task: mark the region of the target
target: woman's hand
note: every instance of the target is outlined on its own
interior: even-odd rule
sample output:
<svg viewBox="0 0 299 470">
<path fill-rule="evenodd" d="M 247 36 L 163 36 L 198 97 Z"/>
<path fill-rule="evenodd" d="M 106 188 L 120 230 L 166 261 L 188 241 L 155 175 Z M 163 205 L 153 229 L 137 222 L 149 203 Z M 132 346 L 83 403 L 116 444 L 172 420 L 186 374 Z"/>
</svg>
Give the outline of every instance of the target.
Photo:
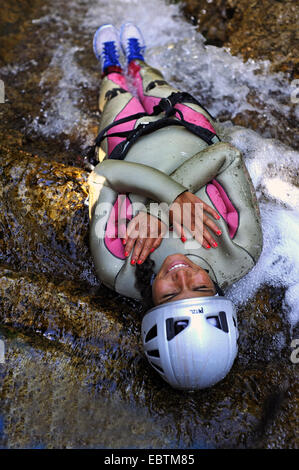
<svg viewBox="0 0 299 470">
<path fill-rule="evenodd" d="M 184 230 L 184 226 L 202 246 L 208 249 L 212 246 L 216 248 L 218 246 L 216 241 L 212 235 L 213 231 L 218 236 L 222 235 L 220 229 L 210 217 L 211 216 L 218 221 L 220 217 L 216 211 L 196 196 L 190 192 L 186 191 L 176 198 L 174 202 L 171 206 L 169 216 L 170 222 L 177 233 L 183 241 L 187 240 Z"/>
<path fill-rule="evenodd" d="M 123 238 L 124 249 L 125 251 L 125 256 L 128 257 L 133 249 L 133 252 L 131 258 L 131 264 L 140 264 L 144 262 L 150 253 L 154 251 L 161 244 L 163 236 L 166 232 L 167 228 L 166 225 L 157 218 L 145 212 L 140 212 L 128 223 L 127 231 Z"/>
</svg>

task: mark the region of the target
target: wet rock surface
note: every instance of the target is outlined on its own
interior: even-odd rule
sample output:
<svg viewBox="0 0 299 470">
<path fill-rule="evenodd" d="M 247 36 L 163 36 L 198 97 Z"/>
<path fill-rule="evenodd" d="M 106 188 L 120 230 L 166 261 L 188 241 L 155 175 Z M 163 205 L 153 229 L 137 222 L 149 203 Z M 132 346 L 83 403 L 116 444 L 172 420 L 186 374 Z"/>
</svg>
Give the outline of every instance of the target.
<svg viewBox="0 0 299 470">
<path fill-rule="evenodd" d="M 6 345 L 6 364 L 1 366 L 1 403 L 7 425 L 2 438 L 2 445 L 21 447 L 40 444 L 46 447 L 83 446 L 98 446 L 117 447 L 120 441 L 124 446 L 132 446 L 135 431 L 137 442 L 141 447 L 196 448 L 296 448 L 297 405 L 295 400 L 296 366 L 290 362 L 289 330 L 281 318 L 279 304 L 276 313 L 267 306 L 273 294 L 270 290 L 261 292 L 255 304 L 246 306 L 239 312 L 240 350 L 238 358 L 229 376 L 212 389 L 196 392 L 178 392 L 169 388 L 147 365 L 142 353 L 139 334 L 140 320 L 130 305 L 119 299 L 117 312 L 114 306 L 115 300 L 108 292 L 81 292 L 77 285 L 68 281 L 54 283 L 41 276 L 35 276 L 1 268 L 0 279 L 2 337 Z M 118 413 L 133 413 L 124 428 L 128 433 L 126 437 L 115 432 L 111 419 L 107 421 L 107 429 L 96 437 L 86 430 L 95 423 L 100 426 L 102 418 L 99 411 L 94 415 L 92 410 L 97 406 L 103 407 L 103 400 Z M 71 434 L 61 424 L 59 428 L 61 441 L 53 429 L 54 424 L 60 415 L 70 423 L 74 422 L 77 431 Z M 151 422 L 155 429 L 155 433 L 144 434 Z M 136 418 L 138 412 L 147 417 L 143 424 Z M 30 416 L 34 401 L 40 404 L 37 410 Z"/>
<path fill-rule="evenodd" d="M 298 2 L 294 0 L 281 1 L 265 0 L 184 0 L 184 11 L 198 27 L 206 39 L 208 44 L 223 47 L 229 47 L 232 54 L 241 54 L 245 60 L 252 59 L 270 60 L 272 71 L 281 71 L 289 73 L 291 78 L 299 78 L 298 48 L 299 42 L 297 21 L 298 15 Z"/>
<path fill-rule="evenodd" d="M 189 393 L 180 393 L 169 388 L 149 367 L 143 355 L 140 340 L 141 307 L 97 284 L 88 252 L 85 196 L 86 172 L 19 151 L 22 159 L 16 161 L 15 154 L 6 150 L 1 178 L 2 196 L 1 224 L 4 229 L 2 240 L 2 264 L 0 272 L 0 287 L 1 337 L 6 345 L 6 363 L 1 366 L 1 400 L 3 404 L 5 428 L 1 444 L 10 447 L 41 445 L 46 447 L 81 446 L 118 446 L 119 442 L 129 446 L 136 432 L 140 447 L 148 447 L 270 448 L 296 448 L 296 435 L 297 405 L 295 400 L 296 366 L 290 360 L 290 329 L 283 315 L 282 296 L 267 287 L 257 294 L 255 301 L 239 310 L 239 355 L 229 376 L 211 390 Z M 99 412 L 95 416 L 92 410 L 105 396 L 113 410 L 121 407 L 121 413 L 128 413 L 131 406 L 134 418 L 129 424 L 135 431 L 128 432 L 127 440 L 119 436 L 109 420 L 104 436 L 97 439 L 86 430 L 95 420 L 101 421 Z M 62 415 L 72 423 L 74 419 L 79 432 L 69 435 L 65 427 L 60 424 L 61 440 L 54 434 L 53 421 L 60 419 L 55 405 L 62 393 L 64 398 Z M 152 422 L 160 431 L 149 439 L 141 431 Z M 39 400 L 40 406 L 35 420 L 31 415 L 32 399 Z M 141 425 L 137 417 L 138 412 L 147 417 L 146 424 Z M 66 227 L 65 213 L 71 228 Z M 79 406 L 84 402 L 85 414 Z M 32 363 L 38 363 L 38 373 Z M 5 238 L 9 227 L 10 237 Z M 108 443 L 107 433 L 112 432 Z M 49 376 L 53 384 L 49 388 Z"/>
<path fill-rule="evenodd" d="M 296 437 L 298 418 L 296 387 L 298 365 L 291 363 L 291 339 L 299 333 L 291 330 L 286 320 L 281 292 L 268 287 L 260 290 L 253 301 L 239 309 L 239 355 L 228 377 L 210 390 L 183 393 L 170 389 L 147 364 L 142 352 L 140 336 L 141 307 L 100 285 L 96 277 L 88 246 L 87 173 L 84 169 L 82 153 L 82 135 L 70 132 L 57 135 L 41 135 L 27 123 L 38 117 L 41 125 L 55 86 L 59 86 L 59 68 L 50 76 L 43 74 L 51 60 L 47 49 L 39 50 L 39 34 L 49 33 L 48 47 L 53 48 L 57 40 L 56 28 L 31 21 L 48 15 L 47 5 L 40 1 L 22 2 L 4 0 L 0 26 L 3 40 L 0 47 L 1 76 L 5 79 L 5 104 L 0 104 L 0 161 L 0 339 L 5 343 L 5 363 L 0 365 L 0 447 L 15 448 L 116 447 L 184 448 L 298 448 Z M 96 109 L 97 89 L 87 90 L 82 80 L 82 107 L 89 109 L 94 123 L 85 131 L 95 135 L 98 116 Z M 76 51 L 79 60 L 93 77 L 98 77 L 98 70 L 89 64 L 92 53 L 88 48 L 86 54 Z M 41 90 L 40 83 L 42 75 L 46 84 Z"/>
<path fill-rule="evenodd" d="M 8 264 L 19 270 L 53 274 L 73 279 L 87 280 L 92 274 L 92 264 L 89 257 L 88 240 L 88 210 L 84 202 L 88 196 L 87 183 L 87 173 L 75 167 L 70 167 L 54 162 L 50 162 L 20 150 L 11 150 L 6 147 L 0 147 L 1 165 L 1 189 L 0 244 L 1 250 L 0 258 L 2 263 Z"/>
<path fill-rule="evenodd" d="M 281 1 L 265 0 L 261 1 L 251 0 L 183 0 L 182 5 L 183 12 L 190 21 L 197 26 L 198 30 L 204 36 L 206 44 L 218 47 L 226 47 L 234 55 L 242 57 L 244 61 L 264 61 L 269 64 L 269 70 L 275 73 L 284 73 L 292 84 L 296 87 L 299 76 L 298 50 L 299 42 L 297 21 L 299 10 L 296 0 Z M 272 127 L 273 136 L 294 148 L 298 148 L 298 139 L 296 109 L 295 101 L 289 114 L 282 112 L 279 118 L 281 124 L 274 129 L 263 111 L 268 104 L 260 101 L 258 92 L 250 91 L 247 97 L 248 102 L 253 104 L 255 111 L 243 111 L 237 114 L 231 121 L 235 124 L 263 132 L 269 132 L 269 128 Z M 286 101 L 281 101 L 281 109 L 285 108 L 285 103 L 290 103 L 292 97 L 288 96 Z M 221 120 L 226 120 L 227 116 L 217 116 Z M 257 115 L 256 109 L 261 109 Z M 278 114 L 275 110 L 273 115 Z"/>
</svg>

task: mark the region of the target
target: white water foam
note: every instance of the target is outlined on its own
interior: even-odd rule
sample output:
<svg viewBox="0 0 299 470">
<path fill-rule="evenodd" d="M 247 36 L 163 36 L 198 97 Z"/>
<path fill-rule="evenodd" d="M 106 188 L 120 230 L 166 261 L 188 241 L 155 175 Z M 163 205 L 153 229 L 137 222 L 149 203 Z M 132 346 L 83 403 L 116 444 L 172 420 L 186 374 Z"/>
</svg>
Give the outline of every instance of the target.
<svg viewBox="0 0 299 470">
<path fill-rule="evenodd" d="M 261 286 L 265 284 L 286 290 L 284 302 L 290 324 L 295 327 L 299 319 L 299 198 L 298 175 L 298 152 L 286 147 L 277 140 L 262 138 L 255 132 L 235 127 L 230 132 L 228 140 L 242 151 L 258 197 L 262 220 L 264 245 L 262 254 L 257 264 L 251 272 L 229 289 L 229 296 L 236 304 L 240 304 L 250 299 Z"/>
<path fill-rule="evenodd" d="M 146 59 L 152 65 L 160 69 L 168 81 L 179 88 L 191 93 L 208 104 L 209 111 L 216 117 L 224 113 L 231 118 L 246 110 L 265 115 L 269 123 L 268 127 L 271 131 L 267 137 L 273 136 L 273 131 L 278 125 L 277 113 L 288 115 L 292 106 L 290 99 L 293 87 L 282 73 L 270 74 L 268 61 L 256 62 L 249 60 L 246 64 L 238 57 L 232 56 L 227 49 L 204 45 L 204 38 L 193 26 L 184 19 L 177 4 L 168 4 L 162 0 L 152 0 L 150 8 L 139 0 L 112 0 L 108 2 L 101 0 L 75 0 L 68 2 L 67 7 L 57 0 L 53 0 L 50 13 L 39 19 L 34 19 L 33 23 L 44 29 L 46 37 L 52 36 L 53 57 L 40 82 L 41 89 L 46 90 L 47 76 L 57 72 L 63 76 L 58 84 L 55 99 L 45 97 L 46 112 L 32 124 L 42 135 L 59 134 L 63 126 L 67 133 L 72 131 L 89 140 L 88 130 L 94 122 L 86 109 L 81 106 L 80 99 L 83 95 L 80 85 L 84 82 L 92 89 L 96 89 L 96 74 L 100 75 L 100 71 L 92 52 L 92 37 L 99 24 L 112 23 L 119 29 L 124 21 L 133 21 L 141 28 L 147 44 Z M 91 62 L 89 70 L 83 70 L 76 60 L 76 52 L 83 49 L 78 48 L 78 38 L 84 39 Z M 268 103 L 262 110 L 255 103 Z M 51 24 L 51 32 L 46 31 L 47 21 Z M 254 95 L 254 100 L 248 98 L 249 94 Z M 56 31 L 52 32 L 55 25 Z"/>
<path fill-rule="evenodd" d="M 262 109 L 269 123 L 269 129 L 278 125 L 277 113 L 288 115 L 292 106 L 290 99 L 292 88 L 286 76 L 281 73 L 270 74 L 268 62 L 244 62 L 238 57 L 231 56 L 228 50 L 205 45 L 203 36 L 183 18 L 178 5 L 170 5 L 162 0 L 152 0 L 150 4 L 136 0 L 113 0 L 109 2 L 102 0 L 80 0 L 68 2 L 67 9 L 58 1 L 54 0 L 52 4 L 52 14 L 63 36 L 67 20 L 67 35 L 53 52 L 52 60 L 41 79 L 40 86 L 45 89 L 53 73 L 59 73 L 60 77 L 55 94 L 44 98 L 50 104 L 42 124 L 36 119 L 33 123 L 36 132 L 46 135 L 77 132 L 88 139 L 93 139 L 88 133 L 91 116 L 79 106 L 85 92 L 79 87 L 83 82 L 93 89 L 96 85 L 97 65 L 94 57 L 89 70 L 83 70 L 75 60 L 78 49 L 78 34 L 91 44 L 94 32 L 101 23 L 112 23 L 119 28 L 124 21 L 134 21 L 143 31 L 147 45 L 146 60 L 152 65 L 160 69 L 168 81 L 184 91 L 190 92 L 200 100 L 204 97 L 213 115 L 217 116 L 224 112 L 233 117 L 240 111 L 248 110 L 257 113 L 261 112 L 254 101 L 248 99 L 248 94 L 252 93 L 259 97 L 259 102 L 267 105 Z M 298 153 L 271 138 L 264 133 L 263 137 L 251 130 L 232 126 L 229 121 L 219 126 L 219 131 L 223 139 L 234 144 L 242 151 L 256 190 L 260 204 L 264 238 L 264 249 L 259 261 L 252 271 L 229 290 L 229 296 L 238 304 L 250 299 L 264 283 L 286 289 L 285 304 L 288 319 L 294 326 L 299 319 L 299 232 L 298 177 Z M 43 16 L 39 24 L 47 22 Z"/>
<path fill-rule="evenodd" d="M 225 109 L 232 119 L 238 112 L 246 110 L 258 111 L 247 99 L 249 91 L 258 95 L 261 103 L 267 103 L 267 109 L 288 113 L 290 106 L 291 85 L 282 73 L 269 74 L 269 61 L 257 62 L 250 60 L 245 64 L 239 57 L 232 56 L 225 48 L 204 45 L 204 37 L 189 23 L 183 18 L 178 5 L 168 4 L 162 0 L 153 0 L 149 9 L 144 3 L 137 0 L 123 1 L 113 1 L 108 5 L 103 1 L 94 2 L 87 12 L 82 25 L 87 31 L 94 30 L 99 26 L 99 17 L 103 23 L 113 23 L 119 30 L 123 21 L 133 21 L 141 28 L 148 46 L 146 56 L 147 62 L 160 69 L 168 81 L 178 87 L 208 100 L 210 112 L 216 116 Z M 274 124 L 276 119 L 269 113 Z"/>
<path fill-rule="evenodd" d="M 75 63 L 74 54 L 82 49 L 76 46 L 71 47 L 61 44 L 56 49 L 48 68 L 42 75 L 40 82 L 40 88 L 45 89 L 57 80 L 56 75 L 58 69 L 60 78 L 55 86 L 55 91 L 45 92 L 45 102 L 51 101 L 49 108 L 43 111 L 42 123 L 39 116 L 33 119 L 32 126 L 37 133 L 51 138 L 63 133 L 67 135 L 75 132 L 79 133 L 87 133 L 89 126 L 89 118 L 82 113 L 80 109 L 80 102 L 83 100 L 80 86 L 89 86 L 91 81 L 89 76 Z"/>
</svg>

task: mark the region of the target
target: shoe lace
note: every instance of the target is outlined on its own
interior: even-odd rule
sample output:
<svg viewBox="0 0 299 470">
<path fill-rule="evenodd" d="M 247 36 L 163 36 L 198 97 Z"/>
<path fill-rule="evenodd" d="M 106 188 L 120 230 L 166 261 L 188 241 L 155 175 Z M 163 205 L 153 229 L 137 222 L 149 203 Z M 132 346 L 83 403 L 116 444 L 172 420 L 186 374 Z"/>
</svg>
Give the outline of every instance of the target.
<svg viewBox="0 0 299 470">
<path fill-rule="evenodd" d="M 111 62 L 117 62 L 118 60 L 118 54 L 116 46 L 114 41 L 108 41 L 104 43 L 103 53 L 105 61 L 108 60 Z"/>
<path fill-rule="evenodd" d="M 137 38 L 129 38 L 128 41 L 128 50 L 131 55 L 138 55 L 143 53 L 144 47 L 140 46 L 139 42 Z"/>
</svg>

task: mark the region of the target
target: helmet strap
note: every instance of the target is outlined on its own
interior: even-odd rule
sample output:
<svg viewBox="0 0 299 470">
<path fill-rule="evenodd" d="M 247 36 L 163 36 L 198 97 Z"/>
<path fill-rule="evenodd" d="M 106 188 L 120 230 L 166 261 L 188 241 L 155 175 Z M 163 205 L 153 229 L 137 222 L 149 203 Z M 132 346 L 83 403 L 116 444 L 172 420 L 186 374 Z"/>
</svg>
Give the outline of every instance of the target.
<svg viewBox="0 0 299 470">
<path fill-rule="evenodd" d="M 219 285 L 216 281 L 213 281 L 213 283 L 215 287 L 216 291 L 216 295 L 219 294 L 217 295 L 222 296 L 224 297 L 225 295 L 223 291 Z"/>
</svg>

